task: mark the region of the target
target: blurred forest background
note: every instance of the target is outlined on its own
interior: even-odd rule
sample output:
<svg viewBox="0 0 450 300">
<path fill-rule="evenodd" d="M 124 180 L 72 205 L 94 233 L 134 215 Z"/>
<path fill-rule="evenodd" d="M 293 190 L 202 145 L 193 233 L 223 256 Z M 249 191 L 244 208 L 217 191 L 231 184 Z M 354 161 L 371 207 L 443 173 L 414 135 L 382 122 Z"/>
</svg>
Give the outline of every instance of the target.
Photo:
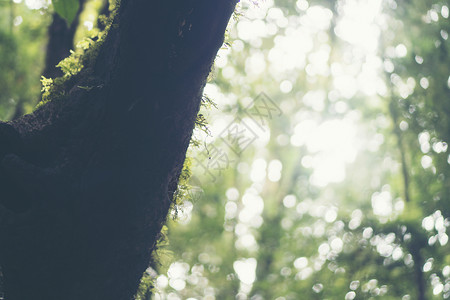
<svg viewBox="0 0 450 300">
<path fill-rule="evenodd" d="M 173 213 L 173 218 L 164 229 L 157 256 L 162 264 L 148 268 L 138 299 L 150 298 L 147 288 L 153 292 L 152 299 L 293 299 L 450 299 L 450 249 L 447 230 L 450 225 L 450 67 L 449 16 L 450 0 L 263 0 L 258 2 L 242 1 L 236 16 L 229 28 L 226 45 L 221 49 L 205 93 L 215 104 L 203 109 L 188 160 L 192 170 L 191 187 Z M 0 0 L 0 120 L 9 120 L 32 111 L 40 98 L 40 76 L 44 74 L 49 25 L 54 21 L 50 0 Z M 101 0 L 80 1 L 82 9 L 74 36 L 75 51 L 81 51 L 99 31 L 98 14 L 105 6 Z"/>
</svg>

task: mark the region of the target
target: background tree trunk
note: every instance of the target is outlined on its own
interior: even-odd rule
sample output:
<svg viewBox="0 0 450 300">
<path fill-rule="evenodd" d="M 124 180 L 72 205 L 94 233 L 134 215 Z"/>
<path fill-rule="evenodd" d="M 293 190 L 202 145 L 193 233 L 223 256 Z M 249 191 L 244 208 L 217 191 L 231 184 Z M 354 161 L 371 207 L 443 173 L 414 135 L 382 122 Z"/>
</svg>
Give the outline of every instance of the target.
<svg viewBox="0 0 450 300">
<path fill-rule="evenodd" d="M 227 0 L 173 1 L 123 0 L 107 36 L 93 60 L 78 74 L 64 84 L 64 90 L 58 98 L 37 109 L 34 113 L 9 123 L 0 123 L 0 188 L 3 192 L 0 201 L 0 264 L 2 268 L 7 299 L 131 299 L 147 266 L 169 209 L 188 146 L 201 99 L 202 91 L 215 56 L 222 43 L 227 23 L 234 9 L 235 1 Z"/>
<path fill-rule="evenodd" d="M 59 62 L 70 55 L 70 50 L 74 50 L 74 37 L 79 24 L 81 12 L 83 11 L 85 0 L 79 0 L 79 8 L 73 21 L 69 27 L 66 21 L 56 13 L 53 13 L 52 22 L 48 29 L 48 40 L 46 53 L 45 66 L 43 73 L 43 76 L 47 78 L 55 78 L 63 75 L 63 72 L 57 67 L 56 67 Z"/>
</svg>

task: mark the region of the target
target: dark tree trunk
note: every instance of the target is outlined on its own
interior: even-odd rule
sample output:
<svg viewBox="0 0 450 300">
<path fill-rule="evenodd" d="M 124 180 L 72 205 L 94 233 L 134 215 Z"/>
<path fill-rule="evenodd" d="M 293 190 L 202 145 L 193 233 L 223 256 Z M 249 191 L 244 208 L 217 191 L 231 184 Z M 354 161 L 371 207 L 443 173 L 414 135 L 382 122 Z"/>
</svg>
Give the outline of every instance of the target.
<svg viewBox="0 0 450 300">
<path fill-rule="evenodd" d="M 53 13 L 52 22 L 48 29 L 48 39 L 45 62 L 45 67 L 42 75 L 47 78 L 55 78 L 63 75 L 62 71 L 55 65 L 70 55 L 70 50 L 74 50 L 74 37 L 79 24 L 79 18 L 84 6 L 85 0 L 79 0 L 79 8 L 73 21 L 69 27 L 66 21 L 56 13 Z"/>
<path fill-rule="evenodd" d="M 173 0 L 123 0 L 106 39 L 94 60 L 65 84 L 63 96 L 48 103 L 31 114 L 9 123 L 0 123 L 0 191 L 0 257 L 7 300 L 52 299 L 131 299 L 148 264 L 160 232 L 161 224 L 165 221 L 183 164 L 201 99 L 202 91 L 216 53 L 223 43 L 223 35 L 235 4 L 234 0 Z"/>
</svg>

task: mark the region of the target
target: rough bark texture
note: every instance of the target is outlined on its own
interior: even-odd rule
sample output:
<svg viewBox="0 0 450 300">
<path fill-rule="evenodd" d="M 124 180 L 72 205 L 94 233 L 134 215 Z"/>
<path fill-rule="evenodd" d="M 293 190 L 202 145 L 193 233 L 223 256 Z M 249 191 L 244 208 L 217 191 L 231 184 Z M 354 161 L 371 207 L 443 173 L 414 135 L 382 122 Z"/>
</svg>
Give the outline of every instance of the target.
<svg viewBox="0 0 450 300">
<path fill-rule="evenodd" d="M 166 218 L 186 153 L 201 99 L 202 91 L 216 53 L 222 44 L 224 32 L 235 5 L 234 0 L 123 0 L 106 39 L 90 70 L 74 77 L 68 84 L 65 99 L 53 100 L 31 114 L 9 123 L 0 123 L 0 264 L 2 268 L 7 300 L 25 299 L 131 299 L 148 264 L 162 225 Z"/>
</svg>

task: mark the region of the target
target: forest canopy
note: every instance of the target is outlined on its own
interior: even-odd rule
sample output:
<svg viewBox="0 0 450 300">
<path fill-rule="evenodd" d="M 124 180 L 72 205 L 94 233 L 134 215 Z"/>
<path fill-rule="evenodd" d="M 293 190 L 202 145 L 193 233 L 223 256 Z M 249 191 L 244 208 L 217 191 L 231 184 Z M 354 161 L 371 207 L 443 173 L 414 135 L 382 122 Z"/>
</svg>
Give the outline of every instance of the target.
<svg viewBox="0 0 450 300">
<path fill-rule="evenodd" d="M 450 248 L 446 231 L 450 225 L 450 82 L 449 1 L 397 0 L 265 0 L 261 1 L 241 1 L 228 28 L 225 43 L 219 52 L 205 90 L 204 101 L 185 164 L 191 171 L 188 190 L 179 190 L 180 200 L 171 213 L 173 218 L 163 228 L 158 247 L 153 255 L 158 263 L 152 264 L 145 273 L 136 299 L 350 299 L 450 299 Z M 40 81 L 45 65 L 45 51 L 48 41 L 47 27 L 51 24 L 54 9 L 49 1 L 33 0 L 0 1 L 0 120 L 11 120 L 34 110 L 45 88 Z M 98 16 L 105 13 L 103 0 L 87 0 L 82 2 L 72 50 L 79 53 L 98 37 L 105 24 Z"/>
</svg>

